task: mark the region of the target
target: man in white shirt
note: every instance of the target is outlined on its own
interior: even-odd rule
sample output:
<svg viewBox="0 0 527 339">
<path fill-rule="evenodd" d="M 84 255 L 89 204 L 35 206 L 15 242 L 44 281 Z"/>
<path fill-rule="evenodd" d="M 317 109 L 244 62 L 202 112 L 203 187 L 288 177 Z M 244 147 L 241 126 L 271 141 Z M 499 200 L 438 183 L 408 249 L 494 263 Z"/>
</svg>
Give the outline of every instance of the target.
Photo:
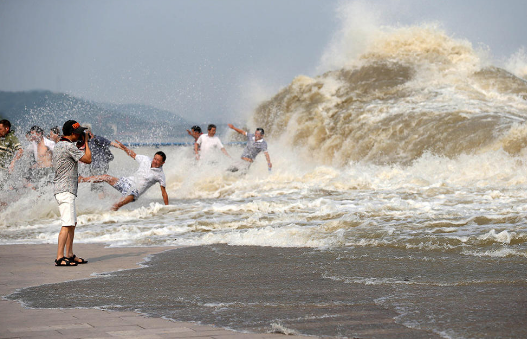
<svg viewBox="0 0 527 339">
<path fill-rule="evenodd" d="M 112 206 L 112 210 L 116 211 L 121 207 L 135 200 L 154 184 L 159 182 L 163 199 L 165 205 L 169 205 L 168 195 L 166 191 L 166 179 L 162 167 L 166 160 L 166 155 L 160 151 L 156 153 L 153 159 L 143 155 L 137 155 L 134 151 L 129 149 L 120 142 L 116 140 L 116 144 L 130 156 L 139 163 L 139 167 L 133 176 L 117 178 L 106 174 L 102 175 L 83 177 L 79 175 L 79 182 L 89 182 L 93 183 L 102 182 L 106 182 L 120 192 L 123 196 L 119 201 Z"/>
<path fill-rule="evenodd" d="M 226 156 L 231 157 L 225 149 L 219 138 L 220 137 L 215 136 L 216 131 L 216 127 L 213 123 L 208 126 L 208 134 L 202 134 L 197 140 L 194 146 L 194 150 L 196 155 L 196 160 L 202 159 L 206 159 L 210 160 L 213 155 L 214 150 L 217 149 L 221 150 Z"/>
</svg>

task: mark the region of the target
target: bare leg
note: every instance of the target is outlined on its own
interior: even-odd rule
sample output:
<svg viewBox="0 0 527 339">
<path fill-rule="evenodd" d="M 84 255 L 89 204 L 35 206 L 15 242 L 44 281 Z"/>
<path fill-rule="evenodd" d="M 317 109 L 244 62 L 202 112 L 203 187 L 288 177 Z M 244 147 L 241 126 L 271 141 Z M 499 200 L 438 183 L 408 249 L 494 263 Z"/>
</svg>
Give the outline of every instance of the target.
<svg viewBox="0 0 527 339">
<path fill-rule="evenodd" d="M 65 248 L 66 248 L 66 257 L 69 258 L 73 257 L 73 242 L 75 230 L 75 226 L 71 227 L 68 227 L 69 230 Z"/>
<path fill-rule="evenodd" d="M 75 226 L 63 226 L 59 234 L 58 241 L 57 259 L 60 259 L 65 256 L 64 253 L 65 248 L 67 252 L 67 254 L 72 253 L 73 240 L 74 234 Z"/>
<path fill-rule="evenodd" d="M 80 176 L 78 177 L 78 181 L 79 183 L 86 182 L 97 183 L 101 182 L 105 182 L 113 186 L 117 183 L 119 179 L 115 177 L 105 174 L 106 175 L 101 175 L 84 177 Z"/>
<path fill-rule="evenodd" d="M 128 195 L 120 200 L 115 204 L 113 205 L 112 210 L 116 211 L 121 207 L 133 201 L 134 200 L 134 196 L 132 195 Z"/>
</svg>

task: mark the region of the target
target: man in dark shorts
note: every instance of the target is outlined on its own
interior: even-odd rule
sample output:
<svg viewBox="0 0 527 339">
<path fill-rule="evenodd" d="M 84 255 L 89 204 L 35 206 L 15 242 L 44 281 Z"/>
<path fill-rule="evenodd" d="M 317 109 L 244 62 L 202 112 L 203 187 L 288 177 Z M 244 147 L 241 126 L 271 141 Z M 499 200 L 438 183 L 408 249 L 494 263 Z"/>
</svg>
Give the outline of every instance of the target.
<svg viewBox="0 0 527 339">
<path fill-rule="evenodd" d="M 73 243 L 75 228 L 77 224 L 77 219 L 75 203 L 78 187 L 78 161 L 88 164 L 92 163 L 91 152 L 87 142 L 84 150 L 80 150 L 75 142 L 88 139 L 84 132 L 86 128 L 81 127 L 79 123 L 73 120 L 69 120 L 63 124 L 63 136 L 55 146 L 53 152 L 52 160 L 54 173 L 54 195 L 59 207 L 61 218 L 62 227 L 58 237 L 58 244 L 57 257 L 55 261 L 55 266 L 74 266 L 88 262 L 83 259 L 78 257 L 73 252 Z"/>
</svg>

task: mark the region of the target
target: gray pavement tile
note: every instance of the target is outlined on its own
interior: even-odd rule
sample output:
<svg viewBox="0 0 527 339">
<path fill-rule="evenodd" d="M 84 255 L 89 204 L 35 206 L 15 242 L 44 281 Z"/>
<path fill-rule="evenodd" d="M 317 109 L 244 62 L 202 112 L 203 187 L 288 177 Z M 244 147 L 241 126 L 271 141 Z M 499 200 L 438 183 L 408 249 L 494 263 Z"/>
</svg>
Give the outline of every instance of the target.
<svg viewBox="0 0 527 339">
<path fill-rule="evenodd" d="M 229 335 L 213 336 L 213 338 L 230 339 L 267 339 L 278 338 L 275 336 L 266 336 L 262 334 L 257 334 L 237 333 L 232 334 L 232 333 Z"/>
<path fill-rule="evenodd" d="M 224 330 L 220 328 L 210 325 L 193 324 L 188 327 L 192 329 L 192 330 L 200 332 L 201 331 L 211 331 Z"/>
<path fill-rule="evenodd" d="M 137 330 L 133 331 L 127 330 L 112 331 L 108 333 L 114 336 L 125 337 L 129 337 L 131 338 L 136 336 L 134 334 L 144 335 L 143 336 L 147 335 L 176 334 L 189 334 L 191 335 L 197 332 L 195 332 L 186 328 L 160 328 L 156 329 L 145 329 Z"/>
<path fill-rule="evenodd" d="M 9 327 L 25 327 L 29 326 L 34 327 L 54 325 L 64 326 L 73 324 L 77 324 L 86 323 L 85 321 L 75 318 L 71 316 L 63 315 L 54 315 L 52 314 L 43 318 L 38 316 L 27 318 L 23 321 L 20 321 L 20 318 L 16 318 L 12 319 L 8 324 Z"/>
<path fill-rule="evenodd" d="M 167 338 L 157 335 L 153 334 L 151 335 L 136 335 L 128 337 L 122 337 L 122 338 L 145 339 L 160 339 Z M 120 338 L 120 337 L 111 336 L 113 337 L 111 338 Z"/>
<path fill-rule="evenodd" d="M 180 323 L 160 318 L 154 318 L 143 316 L 139 316 L 137 317 L 119 317 L 124 321 L 131 324 L 135 324 L 140 326 L 146 329 L 150 329 L 161 328 L 172 327 L 177 328 L 188 327 L 188 323 Z"/>
<path fill-rule="evenodd" d="M 11 339 L 20 338 L 20 337 L 6 330 L 2 329 L 0 329 L 0 339 Z"/>
<path fill-rule="evenodd" d="M 11 333 L 10 336 L 0 337 L 0 338 L 5 339 L 10 338 L 8 339 L 15 338 L 26 339 L 41 338 L 39 339 L 46 338 L 61 338 L 61 334 L 59 332 L 55 331 L 47 331 L 43 332 L 27 332 Z"/>
<path fill-rule="evenodd" d="M 107 329 L 105 328 L 95 328 L 91 327 L 93 328 L 88 328 L 80 330 L 78 329 L 60 329 L 56 331 L 62 336 L 59 338 L 66 337 L 73 337 L 82 338 L 93 337 L 108 336 L 112 337 L 110 333 L 116 330 L 121 330 L 121 327 L 112 327 Z M 129 338 L 134 338 L 134 336 L 130 336 Z M 134 332 L 132 329 L 130 332 Z"/>
<path fill-rule="evenodd" d="M 173 338 L 194 338 L 207 337 L 216 338 L 224 336 L 233 335 L 234 332 L 225 330 L 216 330 L 214 331 L 206 331 L 188 332 L 174 333 L 172 337 Z"/>
<path fill-rule="evenodd" d="M 76 330 L 81 329 L 92 329 L 93 327 L 86 323 L 82 323 L 78 324 L 62 324 L 48 325 L 36 326 L 14 327 L 10 327 L 6 328 L 13 333 L 22 332 L 42 332 L 47 331 L 64 330 L 68 330 L 72 329 Z"/>
</svg>

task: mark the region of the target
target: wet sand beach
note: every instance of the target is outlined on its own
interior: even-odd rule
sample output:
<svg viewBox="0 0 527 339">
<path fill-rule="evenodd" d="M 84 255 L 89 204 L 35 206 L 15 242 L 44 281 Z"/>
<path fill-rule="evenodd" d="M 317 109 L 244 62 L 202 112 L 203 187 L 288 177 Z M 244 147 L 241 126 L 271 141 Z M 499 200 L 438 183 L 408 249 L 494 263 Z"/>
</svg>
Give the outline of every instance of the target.
<svg viewBox="0 0 527 339">
<path fill-rule="evenodd" d="M 30 309 L 23 307 L 19 302 L 2 299 L 0 303 L 0 338 L 116 338 L 231 338 L 263 338 L 284 337 L 279 334 L 248 334 L 235 332 L 211 326 L 203 326 L 196 323 L 175 322 L 159 318 L 146 317 L 134 312 L 120 312 L 91 309 Z M 75 244 L 75 250 L 78 255 L 88 260 L 88 264 L 75 267 L 56 267 L 52 264 L 57 245 L 0 245 L 0 295 L 5 296 L 14 292 L 18 289 L 33 286 L 90 278 L 95 273 L 100 273 L 140 267 L 137 263 L 141 262 L 149 255 L 169 249 L 168 247 L 108 248 L 97 244 Z"/>
</svg>

